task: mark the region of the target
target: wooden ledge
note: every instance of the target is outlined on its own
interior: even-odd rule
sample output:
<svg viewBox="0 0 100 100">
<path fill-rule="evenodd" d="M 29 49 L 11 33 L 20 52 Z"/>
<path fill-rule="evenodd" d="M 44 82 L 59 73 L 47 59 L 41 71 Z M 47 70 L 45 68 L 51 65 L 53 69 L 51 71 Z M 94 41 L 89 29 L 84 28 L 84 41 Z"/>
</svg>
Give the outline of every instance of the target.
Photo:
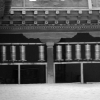
<svg viewBox="0 0 100 100">
<path fill-rule="evenodd" d="M 64 32 L 34 32 L 32 33 L 22 33 L 25 37 L 29 38 L 33 38 L 46 39 L 48 40 L 49 38 L 49 40 L 52 39 L 50 40 L 55 39 L 67 38 L 71 38 L 77 34 L 77 32 L 68 32 L 70 33 Z"/>
</svg>

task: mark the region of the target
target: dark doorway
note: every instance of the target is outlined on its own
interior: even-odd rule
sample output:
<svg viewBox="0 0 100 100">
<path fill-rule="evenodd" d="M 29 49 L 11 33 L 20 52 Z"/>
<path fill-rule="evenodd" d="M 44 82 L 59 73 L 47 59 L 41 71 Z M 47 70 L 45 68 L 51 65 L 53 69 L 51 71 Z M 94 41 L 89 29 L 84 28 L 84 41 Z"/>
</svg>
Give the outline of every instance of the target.
<svg viewBox="0 0 100 100">
<path fill-rule="evenodd" d="M 80 64 L 57 64 L 55 65 L 55 69 L 56 73 L 55 71 L 56 75 L 55 74 L 56 77 L 56 83 L 69 83 L 76 82 L 80 82 Z"/>
<path fill-rule="evenodd" d="M 92 63 L 90 64 L 84 64 L 84 80 L 85 84 L 87 82 L 100 82 L 100 63 Z"/>
<path fill-rule="evenodd" d="M 18 84 L 18 66 L 16 65 L 0 65 L 0 84 Z"/>
<path fill-rule="evenodd" d="M 21 84 L 27 84 L 40 83 L 46 83 L 46 72 L 45 65 L 22 65 L 21 68 Z"/>
</svg>

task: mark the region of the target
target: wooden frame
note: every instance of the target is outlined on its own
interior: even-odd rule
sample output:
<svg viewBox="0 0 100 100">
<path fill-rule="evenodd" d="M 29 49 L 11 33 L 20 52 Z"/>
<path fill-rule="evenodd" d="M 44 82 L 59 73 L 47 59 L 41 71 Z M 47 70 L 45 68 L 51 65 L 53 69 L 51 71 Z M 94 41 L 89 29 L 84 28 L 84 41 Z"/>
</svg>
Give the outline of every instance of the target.
<svg viewBox="0 0 100 100">
<path fill-rule="evenodd" d="M 47 63 L 0 63 L 0 65 L 18 65 L 18 84 L 22 84 L 20 82 L 21 78 L 20 75 L 21 75 L 20 68 L 21 70 L 21 65 L 45 65 L 46 73 L 46 84 L 47 82 Z"/>
<path fill-rule="evenodd" d="M 59 5 L 57 6 L 57 4 L 56 4 L 56 6 L 55 6 L 55 2 L 57 3 L 57 2 L 60 2 L 60 1 L 51 1 L 54 2 L 54 3 L 52 4 L 52 6 L 49 7 L 45 5 L 44 6 L 41 6 L 39 5 L 39 6 L 32 6 L 30 5 L 30 6 L 26 7 L 26 0 L 22 0 L 23 3 L 22 3 L 22 6 L 18 6 L 18 7 L 16 7 L 16 5 L 15 6 L 13 5 L 11 8 L 36 8 L 37 9 L 37 8 L 40 8 L 41 9 L 42 8 L 42 9 L 47 9 L 50 8 L 50 9 L 58 9 L 61 8 L 61 9 L 66 8 L 66 9 L 74 9 L 74 8 L 78 8 L 78 9 L 85 9 L 85 8 L 89 8 L 89 7 L 86 7 L 87 5 L 85 5 L 83 7 L 78 7 L 78 6 L 73 7 L 73 5 L 74 3 L 71 2 L 72 3 L 72 6 L 68 7 L 67 6 L 59 6 Z M 37 1 L 29 1 L 29 0 L 27 0 L 28 2 L 31 2 L 32 5 L 32 2 L 37 2 Z M 88 1 L 85 1 L 85 4 L 86 4 L 86 2 L 88 3 Z M 76 1 L 75 1 L 75 5 L 76 5 Z M 62 1 L 62 2 L 65 2 L 65 1 Z M 67 1 L 67 4 L 69 1 Z M 84 1 L 84 0 L 83 0 Z M 73 1 L 74 2 L 74 1 Z M 69 3 L 70 4 L 70 3 Z M 82 3 L 81 3 L 82 4 Z M 77 5 L 78 5 L 78 4 Z"/>
<path fill-rule="evenodd" d="M 80 62 L 56 62 L 54 63 L 54 71 L 55 71 L 55 66 L 56 64 L 80 64 L 80 75 L 81 75 L 81 82 L 78 82 L 83 84 L 84 83 L 84 78 L 83 78 L 83 63 L 80 63 Z M 75 83 L 77 83 L 75 82 Z M 54 75 L 55 76 L 55 75 Z M 56 78 L 56 77 L 55 77 Z"/>
<path fill-rule="evenodd" d="M 88 5 L 89 9 L 92 9 L 92 0 L 88 0 Z"/>
</svg>

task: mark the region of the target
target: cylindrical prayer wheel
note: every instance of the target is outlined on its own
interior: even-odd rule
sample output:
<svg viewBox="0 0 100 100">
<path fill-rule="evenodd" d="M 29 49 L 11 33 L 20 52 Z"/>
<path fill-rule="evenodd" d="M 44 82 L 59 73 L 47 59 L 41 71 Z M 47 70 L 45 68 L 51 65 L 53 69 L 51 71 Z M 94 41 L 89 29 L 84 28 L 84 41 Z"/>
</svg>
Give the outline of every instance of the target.
<svg viewBox="0 0 100 100">
<path fill-rule="evenodd" d="M 96 44 L 95 47 L 95 60 L 100 60 L 100 45 Z"/>
<path fill-rule="evenodd" d="M 69 45 L 66 45 L 66 60 L 72 60 L 72 50 L 71 45 L 67 44 Z"/>
<path fill-rule="evenodd" d="M 21 45 L 23 46 L 20 46 L 20 60 L 22 61 L 26 61 L 25 56 L 25 46 Z"/>
<path fill-rule="evenodd" d="M 62 61 L 63 60 L 62 57 L 62 46 L 61 45 L 57 45 L 56 48 L 56 60 L 58 61 Z"/>
<path fill-rule="evenodd" d="M 2 60 L 3 62 L 6 61 L 6 46 L 2 46 Z"/>
<path fill-rule="evenodd" d="M 91 60 L 91 47 L 88 43 L 86 46 L 85 44 L 85 54 L 86 60 Z"/>
<path fill-rule="evenodd" d="M 11 46 L 11 59 L 12 61 L 16 61 L 16 46 Z"/>
<path fill-rule="evenodd" d="M 39 61 L 45 61 L 44 52 L 44 46 L 40 45 L 42 46 L 39 46 Z"/>
<path fill-rule="evenodd" d="M 76 56 L 76 60 L 81 60 L 81 45 L 77 44 L 78 45 L 75 45 Z"/>
</svg>

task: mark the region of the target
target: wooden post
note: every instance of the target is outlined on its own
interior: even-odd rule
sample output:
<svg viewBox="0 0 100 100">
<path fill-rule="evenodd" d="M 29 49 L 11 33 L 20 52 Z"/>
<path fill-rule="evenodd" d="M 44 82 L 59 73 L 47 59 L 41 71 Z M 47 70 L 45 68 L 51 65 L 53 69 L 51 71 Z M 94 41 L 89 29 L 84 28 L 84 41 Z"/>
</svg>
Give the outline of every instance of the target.
<svg viewBox="0 0 100 100">
<path fill-rule="evenodd" d="M 88 0 L 88 5 L 89 9 L 92 9 L 92 0 Z"/>
<path fill-rule="evenodd" d="M 54 69 L 53 65 L 54 61 L 53 52 L 53 48 L 54 42 L 48 42 L 46 43 L 47 47 L 47 83 L 55 83 L 55 78 L 54 75 L 55 77 L 54 73 Z"/>
<path fill-rule="evenodd" d="M 55 72 L 54 67 L 54 62 L 53 49 L 54 44 L 60 41 L 60 38 L 56 39 L 41 39 L 40 38 L 41 42 L 46 43 L 47 47 L 47 76 L 46 77 L 47 81 L 45 82 L 52 84 L 50 83 L 55 83 L 55 76 L 54 72 L 55 74 L 54 70 Z"/>
<path fill-rule="evenodd" d="M 20 74 L 21 68 L 20 70 L 20 65 L 18 65 L 18 84 L 20 84 L 20 76 L 21 78 Z"/>
<path fill-rule="evenodd" d="M 83 84 L 84 83 L 84 79 L 83 68 L 83 63 L 81 63 L 81 83 Z"/>
</svg>

